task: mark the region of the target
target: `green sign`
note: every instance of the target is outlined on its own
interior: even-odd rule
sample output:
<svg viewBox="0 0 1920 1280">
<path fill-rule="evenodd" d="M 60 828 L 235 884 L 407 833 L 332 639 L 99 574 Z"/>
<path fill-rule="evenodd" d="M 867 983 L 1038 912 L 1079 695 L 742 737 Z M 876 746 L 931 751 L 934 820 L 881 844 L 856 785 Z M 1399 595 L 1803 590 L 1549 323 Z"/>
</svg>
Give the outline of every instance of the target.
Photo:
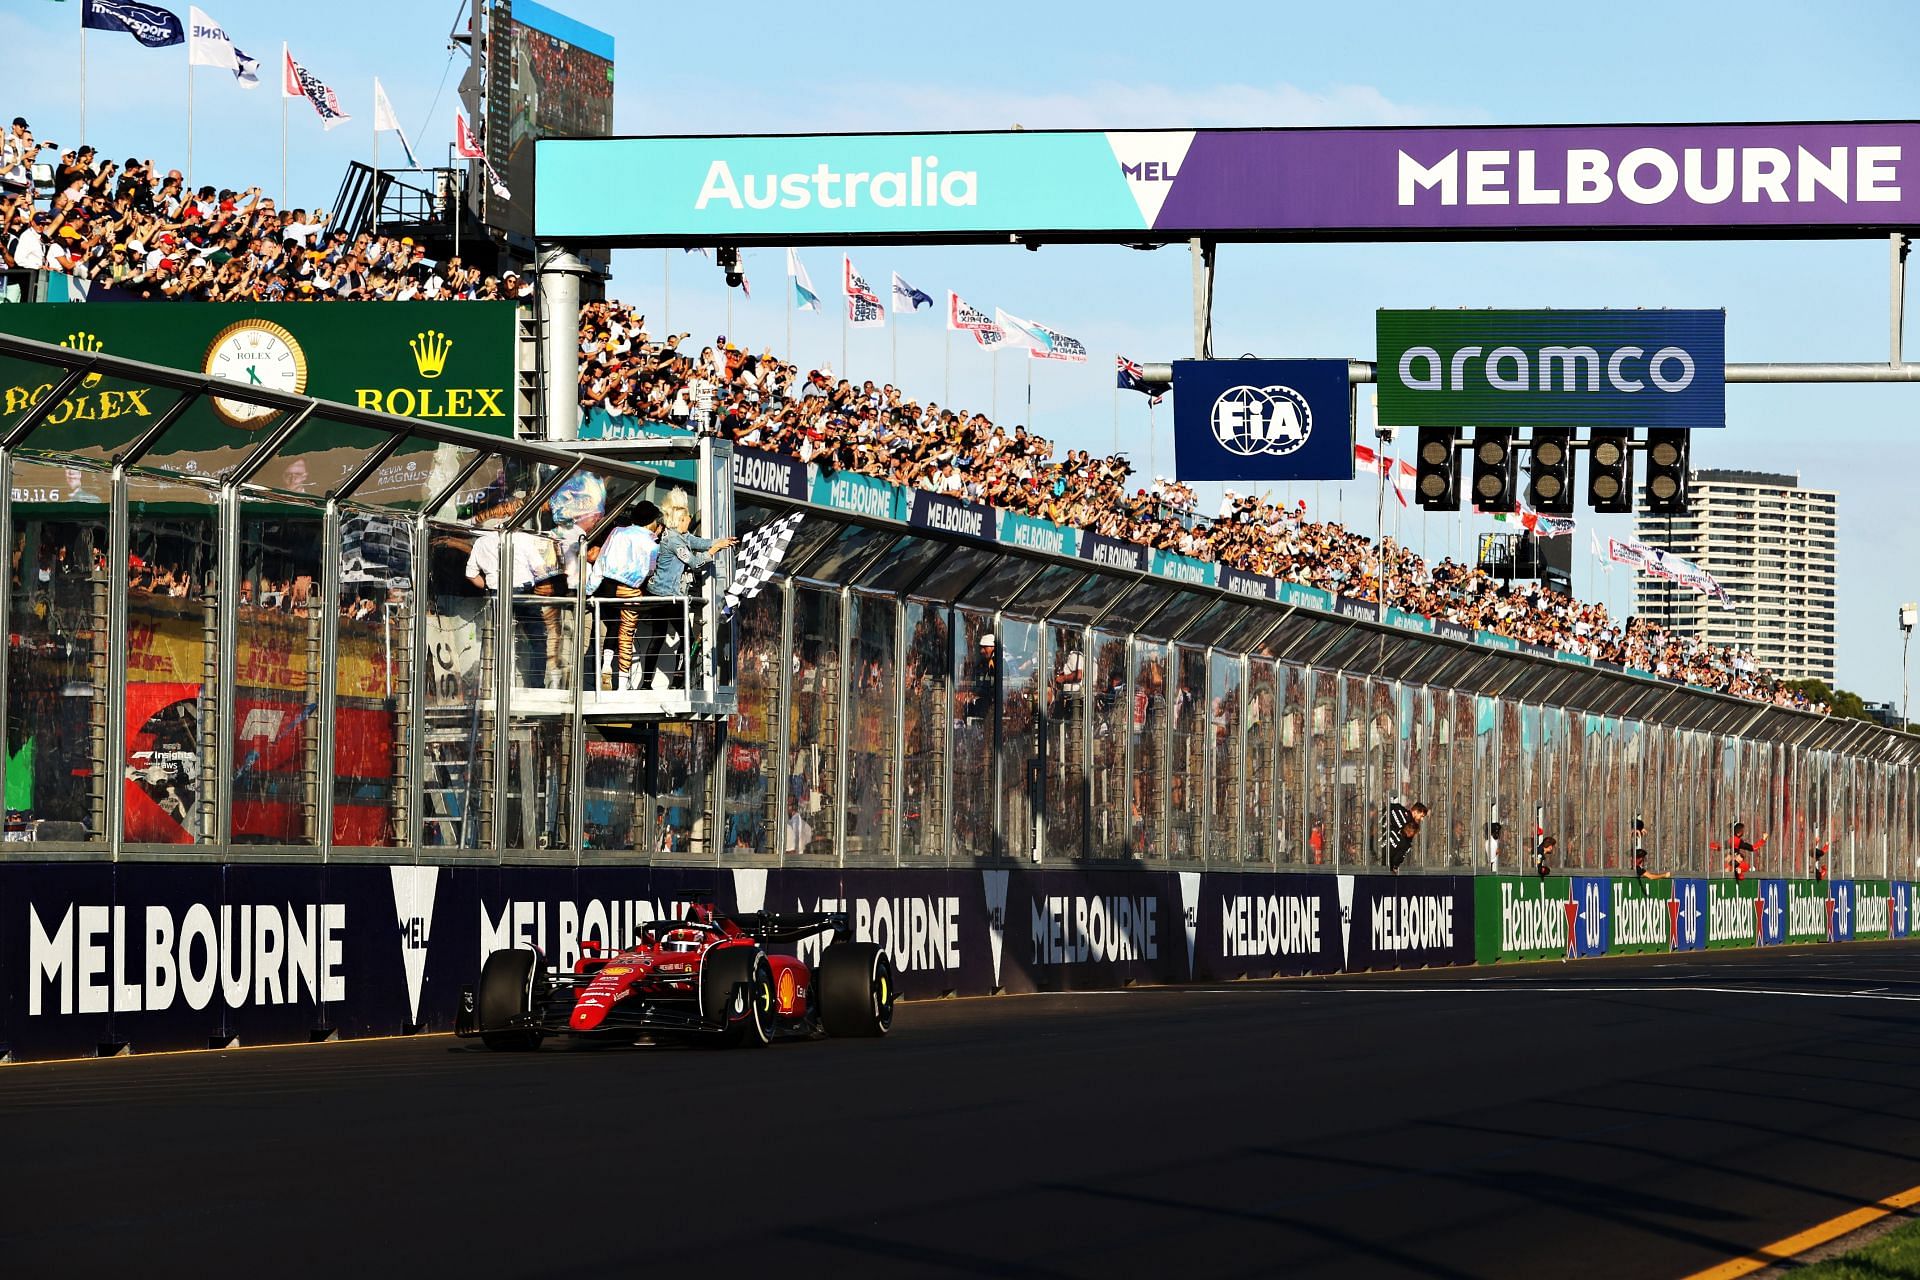
<svg viewBox="0 0 1920 1280">
<path fill-rule="evenodd" d="M 1563 959 L 1568 953 L 1568 929 L 1571 882 L 1568 877 L 1479 877 L 1474 881 L 1476 962 L 1484 964 L 1504 960 Z"/>
<path fill-rule="evenodd" d="M 252 387 L 309 395 L 349 405 L 506 436 L 514 435 L 516 304 L 505 302 L 340 303 L 115 303 L 0 307 L 0 331 L 73 349 L 114 355 L 228 379 Z M 175 392 L 121 379 L 95 377 L 53 410 L 25 444 L 29 451 L 107 461 L 178 398 Z M 217 476 L 249 453 L 259 432 L 279 419 L 280 412 L 209 396 L 184 413 L 147 461 L 156 468 Z M 378 437 L 374 432 L 311 423 L 284 453 L 306 453 L 305 480 L 319 491 L 338 466 L 343 473 Z M 17 359 L 0 360 L 0 426 L 8 425 L 52 392 L 59 370 Z"/>
<path fill-rule="evenodd" d="M 1734 880 L 1713 880 L 1709 882 L 1708 947 L 1714 949 L 1756 946 L 1759 938 L 1758 900 L 1754 886 Z"/>
<path fill-rule="evenodd" d="M 1591 426 L 1697 428 L 1725 426 L 1725 312 L 1669 310 L 1382 310 L 1377 313 L 1378 418 L 1381 425 L 1454 427 Z"/>
<path fill-rule="evenodd" d="M 1824 942 L 1828 936 L 1827 901 L 1827 885 L 1823 881 L 1791 880 L 1787 882 L 1788 914 L 1786 937 L 1789 942 Z"/>
<path fill-rule="evenodd" d="M 1612 917 L 1607 934 L 1608 954 L 1664 953 L 1670 949 L 1672 929 L 1671 907 L 1673 897 L 1671 881 L 1642 881 L 1636 878 L 1615 878 L 1612 883 Z"/>
<path fill-rule="evenodd" d="M 1890 882 L 1883 880 L 1856 880 L 1856 887 L 1853 937 L 1857 940 L 1865 938 L 1888 938 L 1893 936 L 1890 929 L 1892 889 Z"/>
</svg>

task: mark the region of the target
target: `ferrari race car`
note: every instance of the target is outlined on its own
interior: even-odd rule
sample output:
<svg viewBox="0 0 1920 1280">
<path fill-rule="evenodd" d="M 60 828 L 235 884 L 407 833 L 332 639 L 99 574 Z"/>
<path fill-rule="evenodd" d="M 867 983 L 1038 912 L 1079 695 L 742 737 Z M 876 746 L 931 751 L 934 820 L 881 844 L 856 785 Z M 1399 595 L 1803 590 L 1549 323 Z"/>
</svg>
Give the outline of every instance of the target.
<svg viewBox="0 0 1920 1280">
<path fill-rule="evenodd" d="M 462 992 L 455 1034 L 479 1038 L 490 1050 L 532 1051 L 548 1036 L 692 1041 L 728 1047 L 763 1045 L 776 1038 L 885 1036 L 891 1028 L 896 991 L 891 962 L 878 944 L 851 942 L 845 913 L 759 913 L 725 916 L 704 905 L 694 905 L 686 917 L 651 922 L 632 946 L 613 954 L 592 940 L 580 943 L 583 954 L 569 974 L 547 966 L 537 950 L 520 948 L 497 950 L 485 960 L 478 985 Z M 815 969 L 794 956 L 770 953 L 767 945 L 794 942 L 828 932 L 834 934 Z"/>
</svg>

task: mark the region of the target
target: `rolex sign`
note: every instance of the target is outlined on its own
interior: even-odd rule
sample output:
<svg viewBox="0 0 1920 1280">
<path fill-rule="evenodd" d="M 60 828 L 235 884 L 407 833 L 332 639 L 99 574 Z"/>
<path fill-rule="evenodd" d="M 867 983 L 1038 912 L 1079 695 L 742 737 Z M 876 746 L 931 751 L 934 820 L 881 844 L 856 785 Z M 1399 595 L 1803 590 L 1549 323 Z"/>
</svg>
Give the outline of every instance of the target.
<svg viewBox="0 0 1920 1280">
<path fill-rule="evenodd" d="M 470 301 L 389 303 L 105 303 L 25 305 L 0 308 L 0 331 L 85 352 L 99 352 L 176 368 L 262 389 L 315 396 L 355 407 L 507 436 L 513 435 L 516 303 Z M 93 378 L 67 397 L 35 434 L 35 444 L 81 455 L 109 457 L 173 402 L 174 393 L 121 379 Z M 211 395 L 188 410 L 168 434 L 162 454 L 203 452 L 209 460 L 230 455 L 246 438 L 280 419 L 280 411 Z M 0 430 L 52 392 L 58 381 L 57 370 L 14 360 L 0 361 Z"/>
</svg>

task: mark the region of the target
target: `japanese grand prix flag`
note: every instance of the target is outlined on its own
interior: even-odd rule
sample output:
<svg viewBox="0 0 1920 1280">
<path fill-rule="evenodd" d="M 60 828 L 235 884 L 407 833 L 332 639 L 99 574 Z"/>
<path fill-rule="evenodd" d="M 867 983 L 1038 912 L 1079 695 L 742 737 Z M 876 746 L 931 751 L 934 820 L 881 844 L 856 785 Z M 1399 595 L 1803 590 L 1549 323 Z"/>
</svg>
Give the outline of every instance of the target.
<svg viewBox="0 0 1920 1280">
<path fill-rule="evenodd" d="M 886 307 L 864 279 L 853 267 L 849 256 L 843 255 L 843 291 L 847 300 L 847 318 L 850 326 L 856 328 L 872 328 L 885 327 Z"/>
<path fill-rule="evenodd" d="M 239 50 L 221 27 L 197 6 L 190 6 L 189 41 L 189 65 L 204 65 L 225 68 L 233 73 L 242 88 L 251 89 L 259 85 L 259 61 Z"/>
<path fill-rule="evenodd" d="M 336 92 L 294 60 L 287 45 L 283 44 L 283 97 L 303 97 L 310 101 L 323 123 L 323 127 L 328 130 L 351 119 L 341 106 Z"/>
</svg>

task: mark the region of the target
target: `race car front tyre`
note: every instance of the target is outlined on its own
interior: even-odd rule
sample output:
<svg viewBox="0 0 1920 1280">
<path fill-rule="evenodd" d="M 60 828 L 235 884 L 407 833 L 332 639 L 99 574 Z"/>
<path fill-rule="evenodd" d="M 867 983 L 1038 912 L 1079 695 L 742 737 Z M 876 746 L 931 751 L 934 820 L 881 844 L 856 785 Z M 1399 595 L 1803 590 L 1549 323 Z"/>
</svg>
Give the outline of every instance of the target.
<svg viewBox="0 0 1920 1280">
<path fill-rule="evenodd" d="M 719 1029 L 718 1034 L 702 1038 L 721 1047 L 755 1047 L 767 1044 L 770 1038 L 774 996 L 771 963 L 758 947 L 734 946 L 711 949 L 703 960 L 700 981 L 700 1008 L 703 1023 Z"/>
<path fill-rule="evenodd" d="M 818 991 L 821 1022 L 828 1034 L 835 1037 L 881 1037 L 890 1032 L 896 993 L 893 969 L 886 953 L 878 944 L 843 942 L 828 946 L 815 976 Z"/>
<path fill-rule="evenodd" d="M 532 1011 L 536 984 L 543 977 L 539 954 L 530 948 L 493 951 L 484 964 L 476 995 L 475 1019 L 486 1048 L 498 1051 L 531 1051 L 539 1046 L 541 1035 L 537 1030 L 510 1027 L 511 1023 Z"/>
</svg>

